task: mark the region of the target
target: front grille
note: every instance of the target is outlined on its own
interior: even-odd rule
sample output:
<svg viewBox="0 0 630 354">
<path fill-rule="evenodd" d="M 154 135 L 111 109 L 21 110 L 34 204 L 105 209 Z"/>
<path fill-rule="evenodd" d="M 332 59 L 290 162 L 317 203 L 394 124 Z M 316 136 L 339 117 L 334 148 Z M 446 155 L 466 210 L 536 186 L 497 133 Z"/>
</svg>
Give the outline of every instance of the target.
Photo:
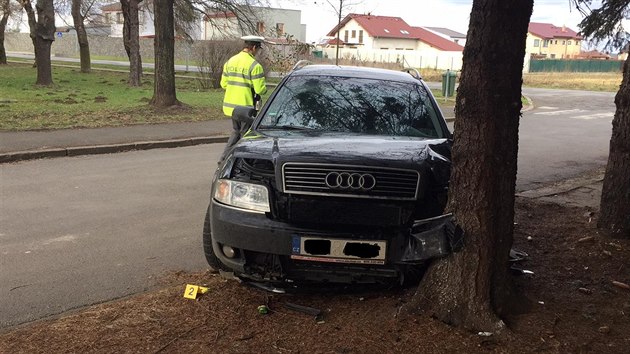
<svg viewBox="0 0 630 354">
<path fill-rule="evenodd" d="M 282 168 L 284 193 L 362 198 L 409 200 L 416 200 L 419 181 L 419 173 L 413 170 L 347 165 L 304 163 L 285 163 Z M 363 176 L 361 184 L 357 181 Z"/>
</svg>

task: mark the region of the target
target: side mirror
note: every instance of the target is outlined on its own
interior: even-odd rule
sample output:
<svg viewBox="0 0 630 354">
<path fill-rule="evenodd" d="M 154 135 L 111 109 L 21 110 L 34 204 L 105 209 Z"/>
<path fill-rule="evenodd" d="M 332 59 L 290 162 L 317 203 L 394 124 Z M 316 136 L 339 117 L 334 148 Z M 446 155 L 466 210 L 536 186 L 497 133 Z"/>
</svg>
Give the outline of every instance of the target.
<svg viewBox="0 0 630 354">
<path fill-rule="evenodd" d="M 243 106 L 239 106 L 234 108 L 232 115 L 232 119 L 234 127 L 236 128 L 238 127 L 240 131 L 245 131 L 250 128 L 254 120 L 256 112 L 254 108 Z"/>
</svg>

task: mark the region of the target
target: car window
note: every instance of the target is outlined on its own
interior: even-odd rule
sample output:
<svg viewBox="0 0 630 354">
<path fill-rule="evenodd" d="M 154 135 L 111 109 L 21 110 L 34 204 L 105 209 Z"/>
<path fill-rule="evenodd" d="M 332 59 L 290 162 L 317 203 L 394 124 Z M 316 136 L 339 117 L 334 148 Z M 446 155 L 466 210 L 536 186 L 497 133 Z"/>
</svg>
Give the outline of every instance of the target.
<svg viewBox="0 0 630 354">
<path fill-rule="evenodd" d="M 432 138 L 440 138 L 444 137 L 439 121 L 439 117 L 427 92 L 420 83 L 391 81 L 349 77 L 311 76 L 298 76 L 290 78 L 282 85 L 257 126 L 257 130 L 311 130 L 327 132 L 342 132 L 375 135 L 408 136 Z"/>
</svg>

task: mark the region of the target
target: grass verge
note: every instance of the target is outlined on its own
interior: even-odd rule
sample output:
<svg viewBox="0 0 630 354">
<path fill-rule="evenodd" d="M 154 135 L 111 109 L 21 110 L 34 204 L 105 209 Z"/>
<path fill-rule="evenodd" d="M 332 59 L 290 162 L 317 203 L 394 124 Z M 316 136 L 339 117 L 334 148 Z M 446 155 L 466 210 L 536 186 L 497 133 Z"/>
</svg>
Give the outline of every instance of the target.
<svg viewBox="0 0 630 354">
<path fill-rule="evenodd" d="M 195 79 L 176 79 L 178 99 L 184 104 L 181 108 L 159 110 L 151 108 L 148 104 L 153 95 L 153 77 L 145 76 L 142 87 L 132 88 L 127 86 L 127 73 L 96 71 L 89 74 L 81 74 L 78 69 L 63 67 L 53 67 L 53 79 L 55 83 L 53 87 L 35 87 L 36 70 L 27 64 L 13 64 L 0 67 L 0 75 L 3 79 L 3 83 L 0 87 L 0 130 L 17 130 L 115 126 L 134 124 L 188 121 L 200 121 L 223 118 L 221 107 L 223 90 L 201 90 Z"/>
</svg>

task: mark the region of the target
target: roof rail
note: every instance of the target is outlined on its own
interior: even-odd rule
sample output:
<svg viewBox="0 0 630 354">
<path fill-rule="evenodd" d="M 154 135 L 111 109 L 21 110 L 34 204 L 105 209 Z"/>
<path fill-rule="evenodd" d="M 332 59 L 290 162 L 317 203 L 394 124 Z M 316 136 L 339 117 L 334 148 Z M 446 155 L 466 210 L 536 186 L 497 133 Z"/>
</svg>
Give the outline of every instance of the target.
<svg viewBox="0 0 630 354">
<path fill-rule="evenodd" d="M 306 60 L 300 60 L 294 65 L 291 71 L 299 70 L 300 69 L 308 65 L 314 64 L 310 61 Z"/>
<path fill-rule="evenodd" d="M 422 80 L 422 77 L 418 70 L 414 68 L 403 68 L 402 71 L 408 73 L 413 77 L 417 79 Z"/>
</svg>

